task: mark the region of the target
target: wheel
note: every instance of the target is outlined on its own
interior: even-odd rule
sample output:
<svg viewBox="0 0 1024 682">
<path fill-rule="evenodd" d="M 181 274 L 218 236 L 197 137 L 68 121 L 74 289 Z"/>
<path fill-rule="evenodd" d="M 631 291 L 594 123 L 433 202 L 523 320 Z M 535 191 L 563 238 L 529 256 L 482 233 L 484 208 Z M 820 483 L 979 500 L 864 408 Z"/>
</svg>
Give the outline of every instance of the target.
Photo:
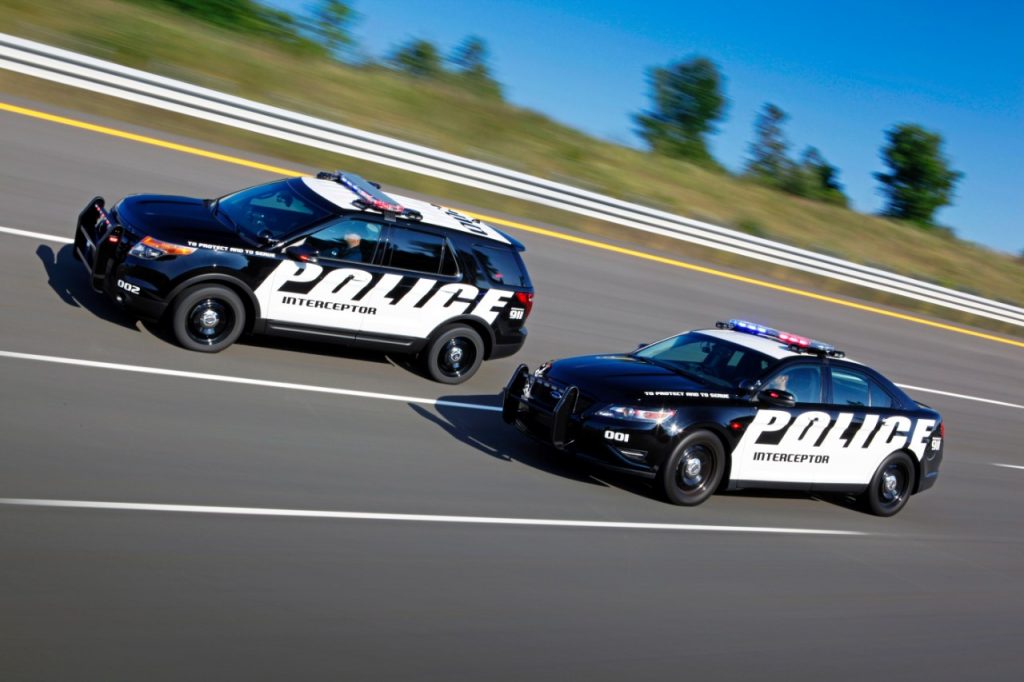
<svg viewBox="0 0 1024 682">
<path fill-rule="evenodd" d="M 881 463 L 874 475 L 864 496 L 864 500 L 869 511 L 873 514 L 884 517 L 892 516 L 901 510 L 906 504 L 913 488 L 915 472 L 912 460 L 907 453 L 900 451 L 891 454 Z"/>
<path fill-rule="evenodd" d="M 675 505 L 694 506 L 702 503 L 715 492 L 721 482 L 725 468 L 725 457 L 722 444 L 714 434 L 706 431 L 697 431 L 685 438 L 676 448 L 659 470 L 658 479 L 661 490 L 667 500 Z"/>
<path fill-rule="evenodd" d="M 447 384 L 459 384 L 469 379 L 477 370 L 482 363 L 484 346 L 480 335 L 470 327 L 459 325 L 447 329 L 434 338 L 423 353 L 423 360 L 427 374 L 433 380 Z"/>
<path fill-rule="evenodd" d="M 200 285 L 184 291 L 173 303 L 171 315 L 171 326 L 174 337 L 180 345 L 188 349 L 203 352 L 218 352 L 229 346 L 240 336 L 245 324 L 245 308 L 239 296 L 230 288 L 220 285 Z"/>
</svg>

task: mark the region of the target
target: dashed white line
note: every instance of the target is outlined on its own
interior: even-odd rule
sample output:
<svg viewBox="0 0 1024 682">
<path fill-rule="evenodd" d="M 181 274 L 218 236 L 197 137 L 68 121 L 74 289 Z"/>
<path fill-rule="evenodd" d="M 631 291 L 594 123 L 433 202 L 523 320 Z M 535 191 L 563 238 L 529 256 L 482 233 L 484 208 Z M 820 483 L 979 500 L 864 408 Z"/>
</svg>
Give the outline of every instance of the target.
<svg viewBox="0 0 1024 682">
<path fill-rule="evenodd" d="M 1011 469 L 1024 470 L 1024 466 L 998 463 L 993 463 L 993 467 L 994 466 Z"/>
<path fill-rule="evenodd" d="M 113 363 L 6 351 L 0 351 L 0 357 L 7 358 L 121 371 L 255 386 L 321 393 L 378 400 L 384 400 L 487 411 L 500 412 L 502 408 L 494 406 L 400 395 L 312 385 L 264 380 L 241 377 Z"/>
<path fill-rule="evenodd" d="M 65 237 L 24 230 L 8 227 L 0 226 L 0 232 L 6 233 L 14 235 L 34 238 L 68 244 L 73 243 L 74 239 Z"/>
<path fill-rule="evenodd" d="M 0 504 L 14 506 L 181 513 L 262 516 L 355 520 L 523 526 L 648 530 L 691 531 L 846 536 L 865 536 L 866 532 L 822 529 L 750 526 L 599 521 L 472 516 L 355 512 L 220 506 L 137 503 L 43 499 L 0 498 Z"/>
</svg>

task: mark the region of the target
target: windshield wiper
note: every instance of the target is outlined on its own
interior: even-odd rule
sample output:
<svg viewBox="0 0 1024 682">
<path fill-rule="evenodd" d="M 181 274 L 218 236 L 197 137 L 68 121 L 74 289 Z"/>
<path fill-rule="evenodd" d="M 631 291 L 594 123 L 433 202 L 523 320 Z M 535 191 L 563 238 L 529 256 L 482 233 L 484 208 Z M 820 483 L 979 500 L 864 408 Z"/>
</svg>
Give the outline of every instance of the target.
<svg viewBox="0 0 1024 682">
<path fill-rule="evenodd" d="M 669 363 L 659 361 L 652 358 L 634 355 L 632 357 L 667 370 L 681 375 L 705 386 L 710 385 L 708 381 L 696 374 L 689 372 Z"/>
<path fill-rule="evenodd" d="M 218 198 L 212 202 L 212 213 L 215 218 L 223 217 L 226 222 L 232 227 L 237 234 L 241 234 L 241 228 L 232 218 L 227 212 L 220 212 L 220 199 Z"/>
</svg>

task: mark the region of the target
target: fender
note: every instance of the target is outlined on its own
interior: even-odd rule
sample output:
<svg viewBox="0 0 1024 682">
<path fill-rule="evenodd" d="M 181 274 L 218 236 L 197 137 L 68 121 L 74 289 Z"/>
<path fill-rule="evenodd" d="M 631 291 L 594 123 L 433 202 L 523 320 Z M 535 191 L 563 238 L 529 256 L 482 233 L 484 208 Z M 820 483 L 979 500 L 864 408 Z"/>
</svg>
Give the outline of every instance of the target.
<svg viewBox="0 0 1024 682">
<path fill-rule="evenodd" d="M 486 323 L 482 318 L 467 314 L 463 314 L 448 319 L 437 325 L 428 337 L 427 342 L 423 345 L 428 345 L 438 333 L 442 329 L 451 325 L 461 323 L 465 323 L 479 333 L 484 343 L 484 360 L 489 359 L 496 342 L 496 335 L 491 325 Z"/>
<path fill-rule="evenodd" d="M 207 273 L 191 276 L 176 285 L 169 293 L 166 300 L 170 303 L 184 290 L 198 284 L 213 283 L 227 284 L 240 292 L 243 296 L 243 301 L 248 303 L 253 313 L 253 319 L 249 321 L 250 328 L 263 318 L 260 306 L 251 287 L 243 280 L 223 272 L 207 272 Z"/>
</svg>

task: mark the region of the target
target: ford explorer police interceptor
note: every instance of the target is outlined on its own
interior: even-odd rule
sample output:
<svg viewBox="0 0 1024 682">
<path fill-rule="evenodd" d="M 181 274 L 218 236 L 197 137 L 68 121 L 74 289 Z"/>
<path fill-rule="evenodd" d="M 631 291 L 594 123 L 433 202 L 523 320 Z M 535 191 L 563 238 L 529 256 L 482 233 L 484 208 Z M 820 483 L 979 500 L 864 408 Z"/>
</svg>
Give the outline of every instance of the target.
<svg viewBox="0 0 1024 682">
<path fill-rule="evenodd" d="M 472 376 L 483 360 L 511 355 L 521 348 L 526 338 L 525 322 L 533 304 L 533 288 L 521 256 L 523 245 L 481 221 L 432 203 L 383 193 L 379 186 L 351 173 L 321 173 L 314 177 L 298 177 L 256 186 L 214 200 L 162 195 L 128 196 L 108 210 L 102 197 L 93 198 L 79 216 L 75 236 L 75 257 L 86 265 L 93 286 L 145 321 L 167 320 L 176 340 L 187 349 L 208 352 L 224 350 L 245 331 L 336 342 L 390 352 L 418 353 L 428 376 L 443 383 L 458 384 Z"/>
<path fill-rule="evenodd" d="M 831 345 L 742 320 L 732 320 L 708 329 L 686 332 L 627 353 L 568 358 L 545 363 L 533 372 L 520 364 L 503 391 L 503 419 L 561 449 L 614 469 L 654 479 L 660 492 L 673 504 L 698 505 L 718 489 L 767 488 L 857 493 L 871 513 L 889 517 L 904 507 L 910 495 L 930 488 L 936 482 L 943 453 L 944 429 L 941 414 L 917 402 L 875 370 L 850 360 Z"/>
</svg>

